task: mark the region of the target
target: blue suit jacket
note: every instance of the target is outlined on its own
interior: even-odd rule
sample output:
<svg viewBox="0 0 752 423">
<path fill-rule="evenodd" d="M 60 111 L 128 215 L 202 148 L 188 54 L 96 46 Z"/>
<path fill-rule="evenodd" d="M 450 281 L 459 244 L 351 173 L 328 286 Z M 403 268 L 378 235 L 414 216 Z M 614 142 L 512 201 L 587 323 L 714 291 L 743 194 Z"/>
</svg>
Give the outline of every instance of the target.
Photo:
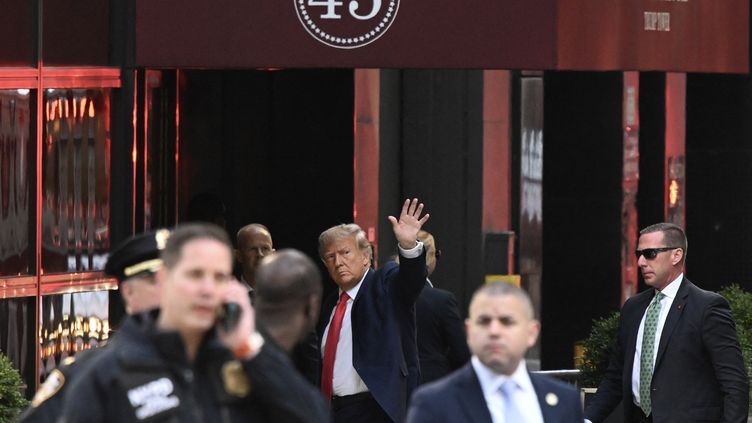
<svg viewBox="0 0 752 423">
<path fill-rule="evenodd" d="M 407 418 L 407 423 L 439 423 L 443 422 L 492 423 L 492 419 L 478 379 L 472 365 L 468 364 L 446 377 L 437 381 L 420 387 L 413 396 Z M 565 383 L 542 375 L 530 374 L 530 378 L 537 394 L 539 403 L 545 423 L 580 423 L 584 421 L 579 393 L 574 387 Z"/>
<path fill-rule="evenodd" d="M 401 264 L 389 263 L 377 270 L 369 269 L 354 301 L 351 314 L 353 338 L 353 365 L 377 402 L 395 422 L 403 422 L 408 400 L 419 379 L 419 370 L 416 337 L 414 304 L 425 282 L 425 254 L 413 259 L 400 258 Z M 321 340 L 339 296 L 336 290 L 324 301 L 317 331 Z M 321 359 L 321 350 L 317 356 Z"/>
</svg>

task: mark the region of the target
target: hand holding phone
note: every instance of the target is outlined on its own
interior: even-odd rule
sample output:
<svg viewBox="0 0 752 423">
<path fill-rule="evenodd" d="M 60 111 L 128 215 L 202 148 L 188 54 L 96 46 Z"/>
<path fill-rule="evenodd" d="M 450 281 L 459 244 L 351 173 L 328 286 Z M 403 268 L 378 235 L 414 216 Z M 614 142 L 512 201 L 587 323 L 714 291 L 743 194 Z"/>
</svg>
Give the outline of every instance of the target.
<svg viewBox="0 0 752 423">
<path fill-rule="evenodd" d="M 239 323 L 242 312 L 241 306 L 237 303 L 233 302 L 226 302 L 217 310 L 217 324 L 227 333 L 232 332 Z"/>
<path fill-rule="evenodd" d="M 250 336 L 256 332 L 255 321 L 255 314 L 250 302 L 246 287 L 236 280 L 228 281 L 222 300 L 222 304 L 219 308 L 217 318 L 218 335 L 222 343 L 231 350 L 235 350 L 238 347 L 247 343 Z"/>
</svg>

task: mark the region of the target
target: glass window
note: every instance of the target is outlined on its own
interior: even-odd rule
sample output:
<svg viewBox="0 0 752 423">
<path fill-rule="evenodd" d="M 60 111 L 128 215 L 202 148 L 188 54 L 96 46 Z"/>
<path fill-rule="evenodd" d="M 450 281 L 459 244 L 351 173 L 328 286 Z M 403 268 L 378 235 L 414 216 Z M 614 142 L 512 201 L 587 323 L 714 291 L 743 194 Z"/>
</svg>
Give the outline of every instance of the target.
<svg viewBox="0 0 752 423">
<path fill-rule="evenodd" d="M 36 323 L 35 312 L 35 298 L 30 296 L 25 298 L 0 299 L 0 351 L 7 355 L 13 364 L 17 368 L 28 388 L 26 393 L 27 397 L 34 392 L 35 382 L 35 327 Z"/>
<path fill-rule="evenodd" d="M 67 357 L 75 355 L 77 352 L 98 347 L 109 339 L 110 329 L 108 317 L 109 301 L 109 291 L 98 291 L 96 292 L 85 292 L 46 296 L 42 298 L 40 329 L 40 375 L 41 381 Z"/>
<path fill-rule="evenodd" d="M 33 171 L 34 157 L 32 145 L 35 141 L 31 131 L 32 126 L 31 99 L 35 92 L 27 89 L 0 90 L 0 276 L 27 275 L 33 273 L 34 241 L 33 235 L 34 219 Z"/>
<path fill-rule="evenodd" d="M 109 219 L 110 211 L 110 88 L 98 89 L 49 89 L 45 91 L 43 109 L 44 119 L 42 155 L 43 159 L 42 178 L 42 273 L 51 273 L 102 270 L 105 261 L 110 239 Z"/>
</svg>

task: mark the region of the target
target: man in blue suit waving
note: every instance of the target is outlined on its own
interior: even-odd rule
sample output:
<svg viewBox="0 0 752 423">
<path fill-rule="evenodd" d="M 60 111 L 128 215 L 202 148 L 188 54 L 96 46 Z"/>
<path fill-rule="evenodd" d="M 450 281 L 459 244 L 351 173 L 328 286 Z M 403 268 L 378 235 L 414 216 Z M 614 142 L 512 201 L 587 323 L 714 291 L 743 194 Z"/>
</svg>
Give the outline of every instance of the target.
<svg viewBox="0 0 752 423">
<path fill-rule="evenodd" d="M 438 422 L 503 423 L 576 423 L 584 421 L 578 392 L 571 386 L 559 381 L 528 372 L 523 358 L 527 350 L 535 344 L 541 326 L 534 318 L 533 306 L 527 294 L 515 286 L 501 281 L 481 287 L 475 292 L 470 305 L 470 316 L 466 321 L 467 339 L 472 355 L 471 362 L 444 378 L 420 388 L 413 397 L 407 419 L 408 423 Z"/>
<path fill-rule="evenodd" d="M 370 266 L 372 251 L 365 233 L 355 223 L 335 226 L 323 232 L 319 238 L 319 253 L 331 277 L 340 288 L 324 302 L 317 331 L 320 337 L 321 377 L 321 389 L 325 398 L 331 401 L 332 413 L 335 422 L 403 422 L 407 401 L 419 378 L 419 369 L 416 343 L 414 304 L 424 284 L 426 272 L 423 244 L 416 239 L 419 231 L 429 217 L 428 213 L 422 216 L 423 204 L 414 199 L 405 201 L 399 219 L 388 216 L 398 243 L 401 264 L 390 263 L 375 271 Z"/>
</svg>

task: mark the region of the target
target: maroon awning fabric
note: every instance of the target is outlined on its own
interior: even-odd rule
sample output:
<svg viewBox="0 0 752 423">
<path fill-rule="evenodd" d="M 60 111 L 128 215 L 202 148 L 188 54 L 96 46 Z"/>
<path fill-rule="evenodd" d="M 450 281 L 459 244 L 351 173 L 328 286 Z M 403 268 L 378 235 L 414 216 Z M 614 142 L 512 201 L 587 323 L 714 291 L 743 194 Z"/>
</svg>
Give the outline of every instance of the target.
<svg viewBox="0 0 752 423">
<path fill-rule="evenodd" d="M 136 33 L 136 64 L 144 67 L 239 68 L 292 67 L 552 69 L 564 70 L 648 70 L 747 73 L 749 68 L 749 5 L 747 0 L 482 0 L 214 0 L 137 0 Z M 382 26 L 363 42 L 358 39 L 382 22 Z M 331 36 L 331 43 L 319 36 L 321 32 Z M 394 12 L 387 15 L 390 6 Z"/>
</svg>

